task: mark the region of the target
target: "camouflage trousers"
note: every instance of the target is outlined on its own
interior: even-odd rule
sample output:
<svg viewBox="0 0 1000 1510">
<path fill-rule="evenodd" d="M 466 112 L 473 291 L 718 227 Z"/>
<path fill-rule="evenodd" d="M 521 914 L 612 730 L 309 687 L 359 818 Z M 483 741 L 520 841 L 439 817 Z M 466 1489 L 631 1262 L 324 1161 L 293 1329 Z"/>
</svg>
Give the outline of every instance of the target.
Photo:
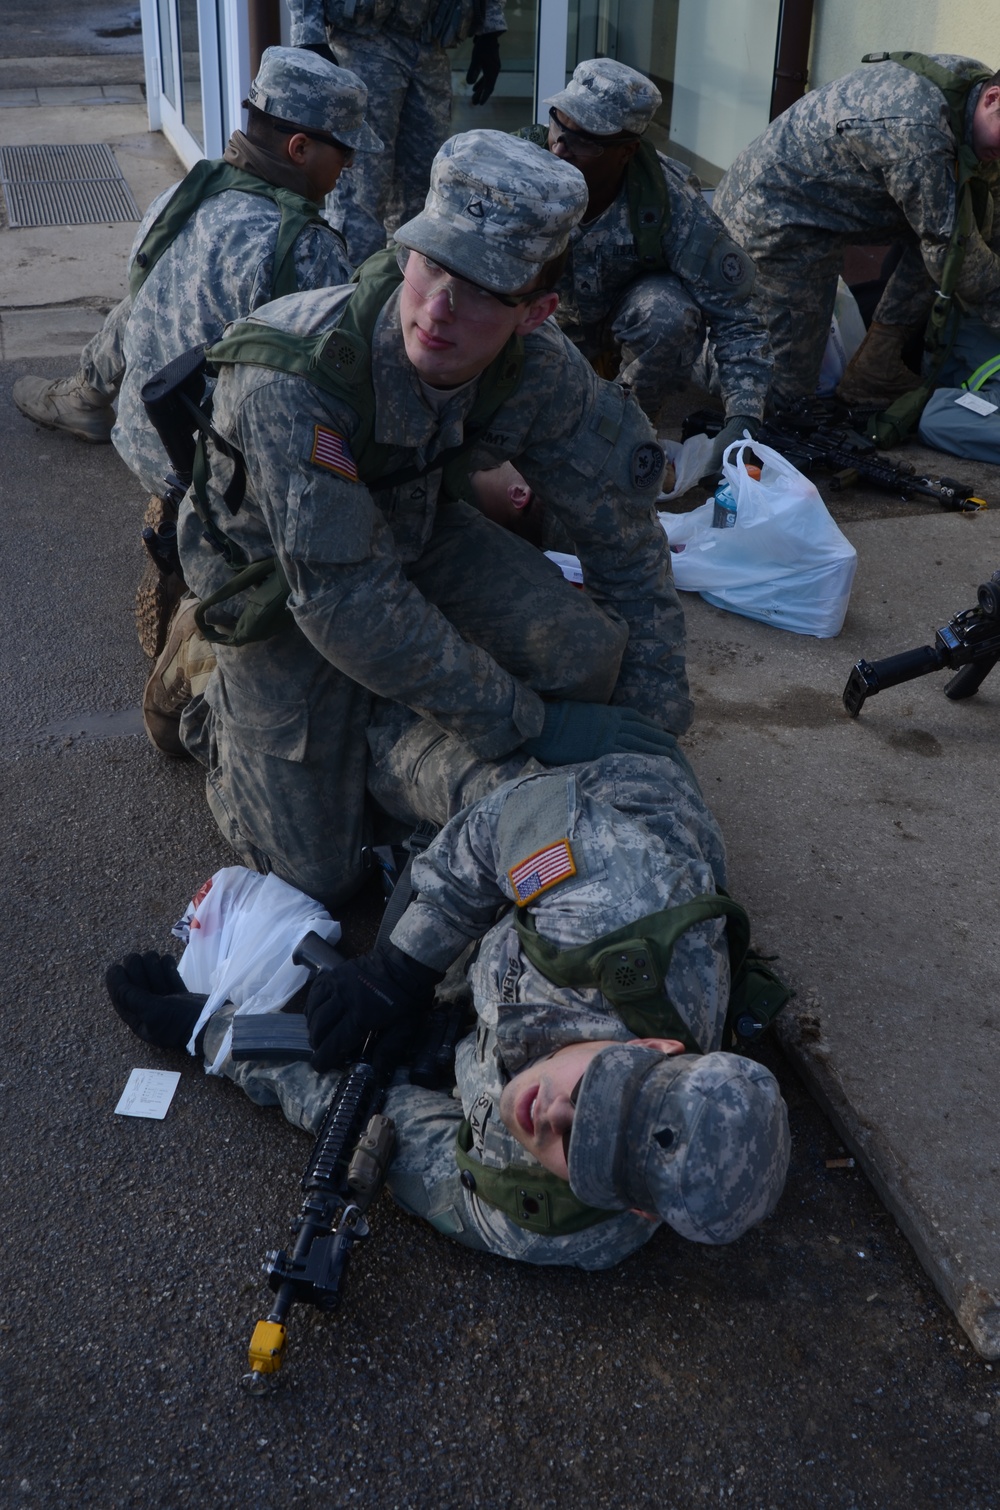
<svg viewBox="0 0 1000 1510">
<path fill-rule="evenodd" d="M 519 1228 L 498 1210 L 483 1203 L 462 1185 L 455 1155 L 456 1138 L 463 1116 L 462 1103 L 449 1093 L 431 1091 L 409 1084 L 404 1071 L 398 1073 L 388 1092 L 383 1110 L 395 1125 L 396 1145 L 386 1184 L 395 1202 L 407 1213 L 427 1221 L 435 1230 L 474 1250 L 541 1265 L 567 1265 L 590 1269 L 606 1268 L 622 1260 L 649 1239 L 660 1225 L 631 1213 L 623 1213 L 574 1235 L 552 1237 Z M 340 1078 L 336 1073 L 318 1075 L 306 1063 L 278 1064 L 235 1062 L 227 1055 L 220 1071 L 243 1089 L 258 1106 L 279 1106 L 289 1123 L 315 1136 Z M 229 1003 L 210 1020 L 203 1043 L 206 1066 L 214 1062 L 235 1011 Z M 470 1051 L 474 1033 L 458 1051 Z"/>
<path fill-rule="evenodd" d="M 107 315 L 100 329 L 85 346 L 81 353 L 79 371 L 86 384 L 111 400 L 117 396 L 125 371 L 123 340 L 131 309 L 131 298 L 127 295 Z"/>
<path fill-rule="evenodd" d="M 585 324 L 557 315 L 561 328 L 602 376 L 627 384 L 653 424 L 666 395 L 683 387 L 690 379 L 693 366 L 701 353 L 706 333 L 704 317 L 697 304 L 674 275 L 658 274 L 637 279 L 615 304 L 602 322 Z"/>
<path fill-rule="evenodd" d="M 823 356 L 829 336 L 846 242 L 835 235 L 819 236 L 791 226 L 785 234 L 771 229 L 754 236 L 752 250 L 757 269 L 753 303 L 762 322 L 769 332 L 775 364 L 771 392 L 771 403 L 781 408 L 816 393 Z M 888 325 L 912 325 L 926 323 L 935 292 L 915 242 L 907 249 L 888 282 L 873 318 Z"/>
<path fill-rule="evenodd" d="M 325 660 L 295 628 L 262 643 L 235 649 L 218 646 L 217 666 L 205 691 L 185 708 L 180 733 L 185 746 L 207 769 L 206 797 L 222 833 L 246 864 L 265 873 L 270 871 L 331 907 L 353 894 L 362 879 L 362 849 L 371 839 L 365 788 L 369 762 L 366 732 L 372 718 L 372 695 Z M 462 503 L 439 508 L 434 533 L 421 558 L 406 571 L 413 583 L 467 639 L 485 649 L 500 666 L 544 696 L 606 703 L 613 693 L 627 639 L 627 628 L 566 582 L 557 568 L 533 547 L 485 519 L 478 511 Z M 451 740 L 467 761 L 471 753 L 461 740 Z M 399 729 L 418 720 L 409 713 Z M 472 759 L 477 769 L 491 764 Z"/>
<path fill-rule="evenodd" d="M 422 209 L 428 188 L 431 164 L 437 150 L 449 134 L 451 114 L 451 73 L 448 52 L 434 44 L 424 44 L 386 31 L 375 37 L 329 30 L 330 45 L 341 65 L 357 74 L 368 88 L 366 120 L 385 145 L 381 153 L 358 153 L 327 200 L 326 215 L 331 224 L 343 234 L 351 260 L 356 266 L 385 245 L 392 232 Z"/>
</svg>

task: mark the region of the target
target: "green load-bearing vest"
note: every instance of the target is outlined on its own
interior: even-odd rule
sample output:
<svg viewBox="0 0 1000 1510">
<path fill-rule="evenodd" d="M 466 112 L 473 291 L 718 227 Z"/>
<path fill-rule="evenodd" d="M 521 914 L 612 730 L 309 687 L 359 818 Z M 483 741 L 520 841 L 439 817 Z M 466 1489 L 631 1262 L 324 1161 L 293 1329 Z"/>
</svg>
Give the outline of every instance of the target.
<svg viewBox="0 0 1000 1510">
<path fill-rule="evenodd" d="M 901 52 L 865 54 L 863 63 L 893 61 L 935 85 L 943 93 L 948 109 L 949 123 L 957 145 L 956 174 L 956 206 L 953 230 L 946 253 L 942 275 L 926 327 L 925 346 L 930 358 L 930 369 L 926 381 L 894 402 L 888 409 L 870 419 L 868 432 L 871 439 L 884 448 L 897 444 L 913 430 L 934 386 L 934 380 L 952 345 L 959 317 L 954 298 L 970 236 L 977 230 L 987 241 L 991 233 L 993 211 L 992 188 L 998 181 L 998 164 L 979 162 L 971 144 L 965 141 L 965 121 L 970 91 L 993 77 L 989 70 L 977 68 L 961 73 L 946 68 L 925 53 Z"/>
<path fill-rule="evenodd" d="M 479 378 L 476 398 L 463 426 L 463 441 L 427 463 L 393 468 L 391 462 L 398 449 L 374 440 L 376 396 L 372 380 L 371 341 L 378 315 L 403 278 L 393 250 L 384 250 L 369 258 L 353 276 L 357 287 L 343 308 L 336 328 L 315 336 L 303 336 L 251 320 L 233 324 L 219 341 L 206 350 L 206 360 L 215 369 L 244 362 L 303 377 L 323 391 L 347 403 L 359 418 L 359 427 L 350 442 L 361 483 L 382 488 L 397 486 L 433 471 L 443 470 L 445 491 L 454 491 L 465 474 L 464 459 L 489 427 L 495 413 L 513 395 L 520 383 L 524 360 L 523 340 L 514 335 Z M 195 504 L 210 536 L 236 574 L 225 586 L 203 600 L 196 611 L 196 620 L 209 640 L 235 647 L 267 638 L 294 622 L 287 608 L 288 582 L 276 557 L 247 563 L 209 517 L 205 447 L 200 443 L 195 476 Z M 247 590 L 247 602 L 233 631 L 223 631 L 205 619 L 209 609 Z"/>
<path fill-rule="evenodd" d="M 671 271 L 663 252 L 662 240 L 670 228 L 670 202 L 661 164 L 655 149 L 649 142 L 641 141 L 638 150 L 629 161 L 626 172 L 630 227 L 640 262 L 650 273 Z M 514 135 L 547 149 L 548 127 L 540 123 L 519 129 Z"/>
<path fill-rule="evenodd" d="M 219 160 L 202 160 L 190 170 L 150 227 L 130 267 L 129 273 L 130 295 L 134 299 L 152 270 L 200 206 L 211 197 L 232 190 L 268 198 L 277 206 L 281 215 L 273 261 L 270 293 L 272 299 L 298 291 L 294 254 L 295 243 L 303 229 L 310 224 L 327 225 L 317 205 L 292 190 L 274 185 L 256 175 Z"/>
<path fill-rule="evenodd" d="M 673 1037 L 684 1043 L 687 1052 L 702 1052 L 687 1025 L 666 993 L 665 984 L 675 944 L 685 930 L 716 917 L 725 917 L 730 960 L 731 988 L 722 1046 L 725 1050 L 760 1037 L 790 997 L 790 991 L 749 946 L 750 924 L 744 907 L 717 891 L 643 917 L 588 944 L 564 949 L 539 935 L 528 908 L 517 908 L 515 924 L 522 950 L 533 965 L 552 983 L 569 988 L 598 987 L 635 1037 Z M 465 1185 L 481 1199 L 503 1211 L 516 1225 L 552 1236 L 565 1235 L 622 1214 L 591 1207 L 576 1197 L 567 1182 L 544 1168 L 514 1164 L 499 1168 L 484 1165 L 473 1155 L 471 1125 L 463 1120 L 456 1143 L 456 1158 Z"/>
</svg>

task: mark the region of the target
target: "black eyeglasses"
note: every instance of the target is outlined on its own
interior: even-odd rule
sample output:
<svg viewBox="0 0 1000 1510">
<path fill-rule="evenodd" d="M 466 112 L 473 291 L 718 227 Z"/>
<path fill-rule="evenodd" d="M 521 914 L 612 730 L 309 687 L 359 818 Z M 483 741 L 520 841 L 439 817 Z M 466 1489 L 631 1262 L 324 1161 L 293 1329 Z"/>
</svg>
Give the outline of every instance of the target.
<svg viewBox="0 0 1000 1510">
<path fill-rule="evenodd" d="M 570 1141 L 572 1132 L 572 1123 L 569 1129 L 562 1135 L 562 1140 L 565 1158 L 568 1166 Z M 578 1098 L 584 1077 L 581 1077 L 574 1087 L 569 1097 L 570 1103 L 576 1108 Z"/>
<path fill-rule="evenodd" d="M 549 107 L 550 135 L 555 131 L 555 141 L 563 140 L 573 154 L 582 158 L 595 159 L 603 155 L 606 149 L 628 144 L 639 140 L 639 137 L 631 133 L 623 133 L 611 138 L 602 138 L 568 127 L 558 119 L 556 107 Z"/>
<path fill-rule="evenodd" d="M 281 121 L 269 116 L 269 125 L 280 133 L 288 136 L 301 134 L 316 142 L 336 149 L 344 155 L 348 163 L 352 161 L 355 155 L 355 149 L 324 133 L 316 132 L 295 124 Z"/>
</svg>

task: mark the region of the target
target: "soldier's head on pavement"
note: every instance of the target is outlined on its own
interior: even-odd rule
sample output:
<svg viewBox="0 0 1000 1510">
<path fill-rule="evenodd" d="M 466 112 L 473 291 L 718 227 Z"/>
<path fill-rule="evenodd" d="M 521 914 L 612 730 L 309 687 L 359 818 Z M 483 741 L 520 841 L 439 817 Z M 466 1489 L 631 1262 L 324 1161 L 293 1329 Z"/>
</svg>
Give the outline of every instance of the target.
<svg viewBox="0 0 1000 1510">
<path fill-rule="evenodd" d="M 1000 73 L 985 83 L 975 107 L 971 130 L 973 151 L 980 161 L 1000 161 Z"/>
<path fill-rule="evenodd" d="M 405 280 L 400 307 L 407 356 L 422 378 L 433 387 L 449 388 L 467 382 L 484 370 L 512 336 L 529 334 L 553 312 L 558 300 L 553 288 L 561 271 L 571 231 L 584 213 L 588 196 L 585 182 L 575 167 L 539 152 L 532 144 L 499 132 L 480 130 L 454 136 L 441 147 L 432 166 L 430 187 L 423 210 L 395 233 Z"/>
<path fill-rule="evenodd" d="M 566 87 L 543 102 L 549 107 L 549 151 L 575 165 L 583 173 L 592 197 L 602 198 L 617 190 L 625 171 L 663 98 L 659 91 L 645 75 L 613 59 L 599 58 L 580 62 Z"/>
<path fill-rule="evenodd" d="M 604 1040 L 567 1046 L 525 1068 L 507 1084 L 500 1099 L 500 1115 L 508 1131 L 549 1170 L 568 1181 L 576 1197 L 602 1210 L 637 1210 L 661 1219 L 689 1240 L 715 1244 L 733 1241 L 774 1209 L 784 1184 L 790 1148 L 786 1109 L 775 1079 L 765 1067 L 732 1054 L 686 1055 L 682 1044 L 668 1039 L 638 1039 L 623 1043 Z"/>
<path fill-rule="evenodd" d="M 381 152 L 382 142 L 366 123 L 367 87 L 357 75 L 301 48 L 270 47 L 264 52 L 259 69 L 243 103 L 248 112 L 247 135 L 255 145 L 289 161 L 306 173 L 316 192 L 309 196 L 321 201 L 332 188 L 356 152 Z"/>
</svg>

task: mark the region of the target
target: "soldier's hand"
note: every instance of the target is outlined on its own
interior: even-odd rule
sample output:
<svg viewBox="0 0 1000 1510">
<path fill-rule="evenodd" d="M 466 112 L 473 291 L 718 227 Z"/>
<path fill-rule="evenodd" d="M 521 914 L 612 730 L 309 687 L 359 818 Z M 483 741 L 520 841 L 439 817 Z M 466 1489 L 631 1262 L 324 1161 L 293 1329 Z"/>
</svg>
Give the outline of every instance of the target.
<svg viewBox="0 0 1000 1510">
<path fill-rule="evenodd" d="M 501 68 L 499 45 L 500 33 L 484 33 L 474 37 L 470 65 L 466 77 L 466 83 L 474 86 L 472 97 L 472 105 L 484 105 L 493 93 Z"/>
<path fill-rule="evenodd" d="M 723 457 L 727 448 L 735 442 L 744 438 L 744 432 L 748 431 L 752 439 L 759 431 L 760 423 L 754 416 L 736 414 L 730 417 L 713 442 L 705 475 L 714 478 L 721 472 Z"/>
<path fill-rule="evenodd" d="M 140 955 L 136 953 L 128 955 L 119 963 L 112 964 L 106 972 L 105 981 L 115 1010 L 125 1023 L 144 1041 L 163 1048 L 184 1050 L 208 996 L 188 992 L 172 956 L 151 951 Z"/>
<path fill-rule="evenodd" d="M 310 1064 L 320 1073 L 355 1060 L 371 1032 L 380 1034 L 380 1060 L 401 1058 L 408 1035 L 432 1001 L 434 988 L 443 978 L 442 973 L 425 966 L 386 941 L 367 954 L 341 964 L 338 968 L 318 972 L 310 987 L 305 1010 L 313 1052 Z"/>
<path fill-rule="evenodd" d="M 315 42 L 305 43 L 301 45 L 301 50 L 308 50 L 334 65 L 338 66 L 338 60 L 327 42 Z"/>
<path fill-rule="evenodd" d="M 648 718 L 630 708 L 571 701 L 558 701 L 546 704 L 543 728 L 539 735 L 524 742 L 523 749 L 546 765 L 569 764 L 596 759 L 608 754 L 645 754 L 678 758 L 678 746 L 675 738 Z"/>
</svg>

